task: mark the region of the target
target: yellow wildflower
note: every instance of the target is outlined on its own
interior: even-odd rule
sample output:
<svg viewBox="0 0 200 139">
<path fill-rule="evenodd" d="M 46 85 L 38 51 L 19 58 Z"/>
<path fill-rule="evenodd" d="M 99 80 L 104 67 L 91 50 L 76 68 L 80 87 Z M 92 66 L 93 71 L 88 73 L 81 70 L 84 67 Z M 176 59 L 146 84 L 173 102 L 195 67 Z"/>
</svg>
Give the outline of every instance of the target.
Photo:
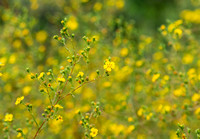
<svg viewBox="0 0 200 139">
<path fill-rule="evenodd" d="M 183 64 L 191 64 L 192 63 L 194 58 L 193 55 L 188 53 L 187 55 L 186 53 L 182 59 Z"/>
<path fill-rule="evenodd" d="M 174 34 L 177 35 L 178 38 L 181 38 L 182 36 L 182 30 L 178 28 L 174 30 Z"/>
<path fill-rule="evenodd" d="M 36 40 L 39 42 L 44 42 L 47 38 L 47 32 L 43 30 L 36 33 Z"/>
<path fill-rule="evenodd" d="M 165 25 L 161 25 L 160 28 L 161 30 L 165 30 L 166 26 L 165 28 Z"/>
<path fill-rule="evenodd" d="M 93 8 L 94 8 L 95 11 L 100 11 L 102 8 L 102 3 L 98 2 L 96 2 Z"/>
<path fill-rule="evenodd" d="M 73 61 L 70 59 L 66 60 L 70 63 Z"/>
<path fill-rule="evenodd" d="M 17 105 L 21 103 L 21 102 L 24 98 L 24 96 L 20 97 L 18 97 L 15 103 L 15 105 Z"/>
<path fill-rule="evenodd" d="M 61 105 L 57 104 L 53 107 L 63 109 L 63 107 Z"/>
<path fill-rule="evenodd" d="M 96 137 L 96 136 L 98 133 L 98 129 L 94 128 L 92 128 L 90 134 L 91 137 Z"/>
<path fill-rule="evenodd" d="M 78 77 L 83 77 L 84 75 L 84 73 L 83 72 L 79 72 L 77 76 Z"/>
<path fill-rule="evenodd" d="M 133 120 L 133 118 L 132 117 L 128 117 L 128 122 L 132 122 Z"/>
<path fill-rule="evenodd" d="M 140 116 L 142 116 L 144 112 L 144 110 L 145 109 L 141 108 L 137 111 L 137 115 Z"/>
<path fill-rule="evenodd" d="M 124 57 L 128 55 L 128 49 L 126 48 L 122 48 L 120 52 L 120 54 L 123 58 Z"/>
<path fill-rule="evenodd" d="M 0 77 L 4 74 L 0 73 Z"/>
<path fill-rule="evenodd" d="M 77 19 L 73 16 L 71 16 L 67 22 L 67 26 L 72 30 L 76 30 L 78 28 L 78 24 Z"/>
<path fill-rule="evenodd" d="M 39 76 L 38 75 L 38 80 L 44 76 L 44 72 L 41 72 Z"/>
<path fill-rule="evenodd" d="M 173 94 L 178 97 L 183 96 L 185 96 L 186 90 L 184 87 L 181 87 L 173 91 Z"/>
<path fill-rule="evenodd" d="M 13 114 L 6 114 L 5 117 L 4 121 L 9 121 L 10 123 L 13 119 Z"/>
<path fill-rule="evenodd" d="M 58 82 L 65 82 L 65 78 L 58 78 L 58 80 L 57 78 Z"/>
<path fill-rule="evenodd" d="M 109 72 L 113 69 L 115 68 L 115 63 L 113 62 L 111 62 L 108 60 L 107 59 L 104 65 L 104 69 L 108 72 Z"/>
<path fill-rule="evenodd" d="M 130 127 L 129 125 L 126 131 L 129 135 L 135 128 L 135 126 L 134 125 L 130 125 Z"/>
<path fill-rule="evenodd" d="M 192 101 L 196 101 L 200 100 L 200 94 L 196 93 L 192 96 Z"/>
<path fill-rule="evenodd" d="M 47 75 L 50 75 L 52 73 L 48 72 L 47 71 Z"/>
<path fill-rule="evenodd" d="M 63 122 L 63 117 L 59 115 L 58 115 L 56 119 L 58 121 Z"/>
<path fill-rule="evenodd" d="M 160 74 L 158 73 L 156 74 L 154 74 L 152 78 L 152 82 L 155 82 L 160 76 Z"/>
</svg>

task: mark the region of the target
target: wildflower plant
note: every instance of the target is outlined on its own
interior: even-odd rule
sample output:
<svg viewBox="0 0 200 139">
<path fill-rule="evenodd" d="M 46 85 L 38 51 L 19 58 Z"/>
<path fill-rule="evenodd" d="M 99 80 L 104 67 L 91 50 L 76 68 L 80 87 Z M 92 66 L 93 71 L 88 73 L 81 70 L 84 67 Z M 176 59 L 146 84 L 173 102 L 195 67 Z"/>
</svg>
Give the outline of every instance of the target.
<svg viewBox="0 0 200 139">
<path fill-rule="evenodd" d="M 76 71 L 75 66 L 83 60 L 87 65 L 89 62 L 89 54 L 90 50 L 95 44 L 95 38 L 90 39 L 85 36 L 83 38 L 84 42 L 84 46 L 83 50 L 79 50 L 74 44 L 75 35 L 69 31 L 67 24 L 67 18 L 61 21 L 62 27 L 60 31 L 60 35 L 53 36 L 54 39 L 61 43 L 62 47 L 64 47 L 66 51 L 65 66 L 61 66 L 59 75 L 54 75 L 53 69 L 50 69 L 46 72 L 42 72 L 38 74 L 36 73 L 32 73 L 28 67 L 26 70 L 30 78 L 30 79 L 38 81 L 40 85 L 38 90 L 45 95 L 46 95 L 49 101 L 49 105 L 44 107 L 43 113 L 38 114 L 42 116 L 42 121 L 38 122 L 35 111 L 32 110 L 36 107 L 31 104 L 32 103 L 27 102 L 26 98 L 23 96 L 17 98 L 15 104 L 16 105 L 24 105 L 32 117 L 32 122 L 29 123 L 33 124 L 31 128 L 36 128 L 36 132 L 32 138 L 36 138 L 42 130 L 47 125 L 48 121 L 55 119 L 56 121 L 63 122 L 64 118 L 58 112 L 64 108 L 61 103 L 65 98 L 70 96 L 75 97 L 75 91 L 87 84 L 88 84 L 97 80 L 105 77 L 109 75 L 111 71 L 115 67 L 115 63 L 111 62 L 111 58 L 107 59 L 102 66 L 105 70 L 96 70 L 96 74 L 97 74 L 96 78 L 91 79 L 82 71 Z M 101 113 L 99 109 L 99 104 L 92 102 L 94 109 L 90 116 L 85 118 L 82 117 L 82 126 L 90 131 L 92 133 L 87 132 L 85 133 L 87 137 L 95 137 L 98 133 L 98 129 L 90 126 L 88 122 L 91 117 L 98 117 Z M 13 114 L 7 114 L 4 119 L 5 123 L 5 133 L 7 133 L 10 124 L 13 120 Z M 15 128 L 16 132 L 17 132 L 25 138 L 28 138 L 28 136 L 24 134 L 22 128 Z M 81 115 L 81 112 L 78 113 Z"/>
</svg>

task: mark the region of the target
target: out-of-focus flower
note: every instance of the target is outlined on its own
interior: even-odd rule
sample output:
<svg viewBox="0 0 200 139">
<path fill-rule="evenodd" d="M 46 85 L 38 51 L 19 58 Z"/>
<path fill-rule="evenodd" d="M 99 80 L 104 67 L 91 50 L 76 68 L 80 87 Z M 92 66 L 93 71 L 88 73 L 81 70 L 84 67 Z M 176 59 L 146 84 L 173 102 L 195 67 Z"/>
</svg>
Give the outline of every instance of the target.
<svg viewBox="0 0 200 139">
<path fill-rule="evenodd" d="M 5 121 L 11 122 L 13 119 L 13 114 L 6 114 L 4 120 Z"/>
<path fill-rule="evenodd" d="M 91 137 L 96 137 L 96 136 L 98 133 L 98 129 L 94 128 L 92 128 L 90 134 Z"/>
<path fill-rule="evenodd" d="M 24 96 L 20 97 L 18 97 L 15 103 L 15 105 L 17 105 L 21 103 L 24 98 Z"/>
<path fill-rule="evenodd" d="M 104 69 L 108 72 L 112 72 L 110 71 L 115 68 L 115 63 L 113 62 L 111 62 L 107 59 L 104 65 Z"/>
</svg>

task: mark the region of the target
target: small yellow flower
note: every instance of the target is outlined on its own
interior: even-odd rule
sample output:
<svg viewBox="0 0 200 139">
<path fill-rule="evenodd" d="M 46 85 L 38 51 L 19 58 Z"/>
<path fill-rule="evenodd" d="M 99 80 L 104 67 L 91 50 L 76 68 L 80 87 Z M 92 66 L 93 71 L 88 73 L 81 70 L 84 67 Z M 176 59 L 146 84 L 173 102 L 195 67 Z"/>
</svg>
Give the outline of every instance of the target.
<svg viewBox="0 0 200 139">
<path fill-rule="evenodd" d="M 0 77 L 4 74 L 0 73 Z"/>
<path fill-rule="evenodd" d="M 58 121 L 63 122 L 63 117 L 59 115 L 58 115 L 56 119 Z"/>
<path fill-rule="evenodd" d="M 110 71 L 115 68 L 115 63 L 113 62 L 111 62 L 107 59 L 104 65 L 104 69 L 108 72 L 112 72 Z"/>
<path fill-rule="evenodd" d="M 66 60 L 70 63 L 73 61 L 70 59 Z"/>
<path fill-rule="evenodd" d="M 20 132 L 18 132 L 17 137 L 18 138 L 22 136 Z"/>
<path fill-rule="evenodd" d="M 18 97 L 15 103 L 15 105 L 17 105 L 21 103 L 21 102 L 24 98 L 24 96 L 20 97 Z"/>
<path fill-rule="evenodd" d="M 44 72 L 41 72 L 39 76 L 38 75 L 38 80 L 44 76 Z"/>
<path fill-rule="evenodd" d="M 59 83 L 60 81 L 61 83 L 65 82 L 65 78 L 59 78 L 57 79 Z"/>
<path fill-rule="evenodd" d="M 194 93 L 192 97 L 192 101 L 196 101 L 200 100 L 200 94 L 196 93 Z"/>
<path fill-rule="evenodd" d="M 158 73 L 156 74 L 154 74 L 152 78 L 152 82 L 155 82 L 160 76 L 160 74 Z"/>
<path fill-rule="evenodd" d="M 9 121 L 10 123 L 13 119 L 13 114 L 6 114 L 5 117 L 4 121 Z"/>
<path fill-rule="evenodd" d="M 165 30 L 166 26 L 165 28 L 165 25 L 161 25 L 160 28 L 161 30 Z"/>
<path fill-rule="evenodd" d="M 174 34 L 177 35 L 178 38 L 181 38 L 182 36 L 182 30 L 179 28 L 178 28 L 174 30 Z"/>
<path fill-rule="evenodd" d="M 90 134 L 91 137 L 95 137 L 98 133 L 98 129 L 94 128 L 92 128 Z"/>
<path fill-rule="evenodd" d="M 79 72 L 77 76 L 78 77 L 83 77 L 84 75 L 84 73 L 83 72 Z"/>
<path fill-rule="evenodd" d="M 52 73 L 48 72 L 47 71 L 47 75 L 50 75 Z"/>
<path fill-rule="evenodd" d="M 132 117 L 128 117 L 128 122 L 132 122 L 133 120 L 133 118 Z"/>
<path fill-rule="evenodd" d="M 57 104 L 53 107 L 63 109 L 63 107 L 61 105 Z"/>
<path fill-rule="evenodd" d="M 46 31 L 42 30 L 36 33 L 36 40 L 39 42 L 43 42 L 47 39 L 48 35 Z"/>
</svg>

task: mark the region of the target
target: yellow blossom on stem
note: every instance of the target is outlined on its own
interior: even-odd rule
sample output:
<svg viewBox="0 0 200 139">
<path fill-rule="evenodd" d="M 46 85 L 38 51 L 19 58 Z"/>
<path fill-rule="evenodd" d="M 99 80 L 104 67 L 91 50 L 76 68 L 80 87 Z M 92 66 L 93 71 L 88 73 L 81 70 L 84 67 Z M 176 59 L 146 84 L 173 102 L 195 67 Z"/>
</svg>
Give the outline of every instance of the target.
<svg viewBox="0 0 200 139">
<path fill-rule="evenodd" d="M 63 122 L 63 117 L 59 115 L 58 115 L 56 119 L 58 121 Z"/>
<path fill-rule="evenodd" d="M 110 71 L 115 68 L 115 63 L 113 62 L 111 62 L 107 59 L 104 65 L 104 69 L 108 72 L 112 72 Z"/>
<path fill-rule="evenodd" d="M 57 78 L 58 82 L 63 82 L 61 83 L 65 82 L 65 78 L 58 78 L 58 80 Z"/>
<path fill-rule="evenodd" d="M 66 60 L 70 63 L 73 61 L 70 59 Z"/>
<path fill-rule="evenodd" d="M 53 107 L 63 109 L 63 107 L 61 105 L 57 104 Z"/>
<path fill-rule="evenodd" d="M 15 105 L 17 105 L 21 103 L 21 102 L 24 98 L 24 96 L 20 97 L 18 97 L 15 103 Z"/>
<path fill-rule="evenodd" d="M 44 76 L 44 72 L 41 72 L 39 76 L 38 75 L 38 80 Z"/>
<path fill-rule="evenodd" d="M 90 134 L 91 137 L 96 137 L 96 136 L 98 133 L 98 129 L 94 128 L 92 128 Z"/>
<path fill-rule="evenodd" d="M 78 77 L 83 77 L 84 75 L 84 73 L 83 72 L 79 72 L 77 76 Z"/>
<path fill-rule="evenodd" d="M 154 74 L 152 78 L 152 82 L 155 82 L 160 76 L 160 74 L 158 73 L 156 74 Z"/>
<path fill-rule="evenodd" d="M 6 121 L 11 122 L 13 119 L 13 114 L 6 114 L 5 117 L 4 121 Z"/>
</svg>

